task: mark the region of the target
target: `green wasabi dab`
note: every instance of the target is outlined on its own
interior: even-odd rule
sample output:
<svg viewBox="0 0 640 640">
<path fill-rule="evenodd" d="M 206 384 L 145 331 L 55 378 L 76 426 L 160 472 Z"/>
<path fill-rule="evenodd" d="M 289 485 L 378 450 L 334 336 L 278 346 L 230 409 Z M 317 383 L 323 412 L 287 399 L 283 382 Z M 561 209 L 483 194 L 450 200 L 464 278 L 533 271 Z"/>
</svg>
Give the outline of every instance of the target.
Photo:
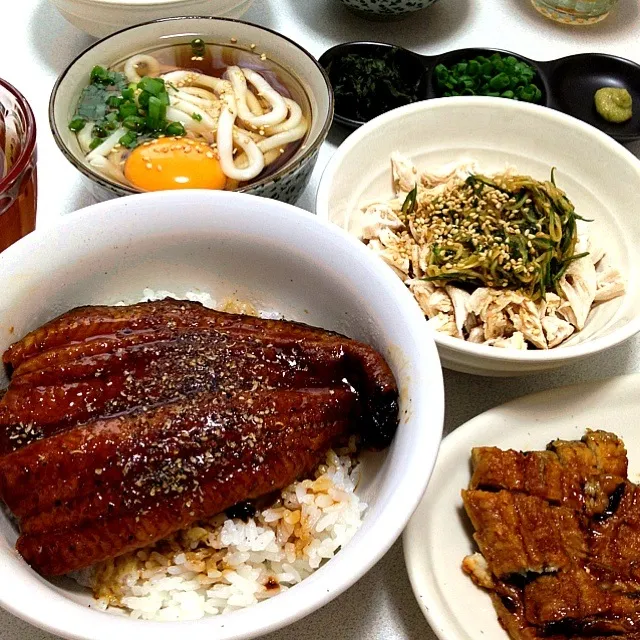
<svg viewBox="0 0 640 640">
<path fill-rule="evenodd" d="M 626 89 L 610 87 L 605 87 L 596 91 L 594 98 L 597 112 L 606 120 L 613 123 L 621 123 L 629 120 L 632 116 L 632 97 Z"/>
</svg>

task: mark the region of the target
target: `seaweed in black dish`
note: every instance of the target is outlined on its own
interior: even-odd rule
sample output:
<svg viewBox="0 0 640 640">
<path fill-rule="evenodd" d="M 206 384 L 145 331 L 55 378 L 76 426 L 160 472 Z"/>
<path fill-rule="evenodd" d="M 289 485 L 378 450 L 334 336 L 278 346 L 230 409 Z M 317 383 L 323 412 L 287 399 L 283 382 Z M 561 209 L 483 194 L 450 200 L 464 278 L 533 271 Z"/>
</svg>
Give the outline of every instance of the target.
<svg viewBox="0 0 640 640">
<path fill-rule="evenodd" d="M 383 43 L 356 42 L 340 45 L 329 50 L 320 58 L 320 62 L 327 71 L 334 91 L 335 101 L 335 119 L 343 124 L 356 127 L 385 112 L 426 98 L 426 67 L 419 56 L 402 48 Z"/>
<path fill-rule="evenodd" d="M 640 138 L 640 65 L 625 59 L 605 54 L 588 54 L 571 56 L 549 63 L 549 81 L 551 89 L 551 102 L 550 106 L 582 120 L 600 129 L 620 142 L 628 142 Z M 631 119 L 622 123 L 607 122 L 596 110 L 594 99 L 595 92 L 602 87 L 624 88 L 631 94 L 633 114 Z"/>
</svg>

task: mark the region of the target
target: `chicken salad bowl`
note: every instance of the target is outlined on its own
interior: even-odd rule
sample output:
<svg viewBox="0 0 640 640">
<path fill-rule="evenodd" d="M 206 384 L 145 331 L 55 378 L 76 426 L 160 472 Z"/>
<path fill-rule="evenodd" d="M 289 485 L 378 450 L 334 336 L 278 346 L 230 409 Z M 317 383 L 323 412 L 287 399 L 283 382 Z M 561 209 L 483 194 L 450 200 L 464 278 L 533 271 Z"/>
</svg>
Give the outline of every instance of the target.
<svg viewBox="0 0 640 640">
<path fill-rule="evenodd" d="M 640 301 L 637 294 L 638 263 L 636 247 L 640 234 L 634 193 L 640 185 L 640 163 L 633 156 L 594 129 L 564 115 L 541 108 L 487 98 L 480 101 L 459 99 L 410 105 L 381 116 L 351 136 L 332 159 L 322 179 L 317 200 L 317 213 L 351 232 L 393 270 L 413 294 L 435 336 L 444 366 L 463 372 L 497 376 L 518 375 L 557 367 L 614 346 L 639 330 Z"/>
</svg>

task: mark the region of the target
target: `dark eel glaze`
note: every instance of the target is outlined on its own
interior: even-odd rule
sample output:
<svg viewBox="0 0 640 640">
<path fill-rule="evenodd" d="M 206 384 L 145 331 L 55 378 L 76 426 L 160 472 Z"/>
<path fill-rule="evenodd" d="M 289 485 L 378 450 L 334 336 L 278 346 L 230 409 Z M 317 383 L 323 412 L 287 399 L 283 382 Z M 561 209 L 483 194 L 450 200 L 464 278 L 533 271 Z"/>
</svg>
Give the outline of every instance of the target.
<svg viewBox="0 0 640 640">
<path fill-rule="evenodd" d="M 60 575 L 153 543 L 198 520 L 271 493 L 312 472 L 330 447 L 356 434 L 364 446 L 380 450 L 391 442 L 398 420 L 398 393 L 394 377 L 382 356 L 369 346 L 334 333 L 296 323 L 217 312 L 192 302 L 167 300 L 122 307 L 81 307 L 58 317 L 11 346 L 2 357 L 12 379 L 0 403 L 0 496 L 20 521 L 21 534 L 16 546 L 25 559 L 42 575 Z"/>
</svg>

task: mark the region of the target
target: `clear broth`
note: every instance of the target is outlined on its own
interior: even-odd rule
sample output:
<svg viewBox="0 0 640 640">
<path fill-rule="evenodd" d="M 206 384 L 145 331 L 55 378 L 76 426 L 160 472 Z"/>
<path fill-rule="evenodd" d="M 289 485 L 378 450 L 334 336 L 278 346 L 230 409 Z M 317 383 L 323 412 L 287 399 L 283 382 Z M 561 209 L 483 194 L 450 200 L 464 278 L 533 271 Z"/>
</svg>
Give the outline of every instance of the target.
<svg viewBox="0 0 640 640">
<path fill-rule="evenodd" d="M 253 180 L 239 184 L 235 189 L 241 189 L 274 174 L 285 166 L 305 143 L 311 126 L 311 105 L 304 90 L 298 81 L 283 67 L 271 59 L 262 60 L 260 53 L 249 51 L 237 45 L 223 45 L 212 43 L 205 43 L 203 50 L 196 55 L 190 42 L 160 46 L 131 53 L 109 67 L 116 71 L 123 71 L 126 60 L 136 54 L 148 54 L 156 58 L 161 63 L 161 73 L 177 70 L 192 70 L 219 78 L 223 76 L 227 68 L 234 65 L 250 68 L 264 77 L 280 94 L 297 102 L 300 106 L 309 126 L 307 133 L 301 140 L 287 144 L 281 156 L 269 165 Z"/>
</svg>

